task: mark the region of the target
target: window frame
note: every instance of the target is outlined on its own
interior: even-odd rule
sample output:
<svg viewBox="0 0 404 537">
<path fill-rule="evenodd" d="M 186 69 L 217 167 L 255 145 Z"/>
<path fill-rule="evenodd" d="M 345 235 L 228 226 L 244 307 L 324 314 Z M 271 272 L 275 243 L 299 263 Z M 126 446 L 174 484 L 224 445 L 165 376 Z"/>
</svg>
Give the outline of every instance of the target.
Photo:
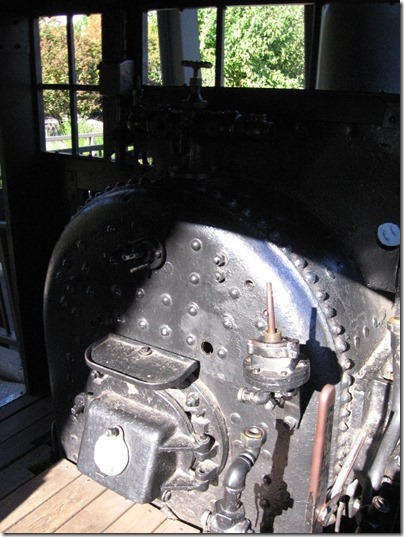
<svg viewBox="0 0 404 537">
<path fill-rule="evenodd" d="M 33 21 L 33 29 L 34 71 L 39 129 L 40 151 L 53 154 L 57 152 L 46 150 L 45 116 L 43 102 L 43 91 L 68 91 L 69 95 L 69 108 L 71 127 L 71 148 L 59 152 L 64 154 L 62 155 L 89 158 L 81 154 L 82 148 L 79 147 L 79 141 L 77 105 L 77 92 L 81 91 L 94 92 L 100 93 L 100 83 L 96 84 L 77 84 L 76 73 L 76 65 L 74 35 L 74 25 L 73 18 L 81 13 L 67 13 L 60 15 L 43 15 L 36 17 Z M 64 84 L 48 83 L 43 83 L 42 78 L 42 65 L 39 24 L 39 19 L 43 17 L 51 17 L 54 16 L 62 16 L 66 17 L 66 32 L 68 60 L 68 83 Z M 103 16 L 101 12 L 93 12 L 86 15 L 98 15 Z M 102 34 L 101 36 L 101 47 L 102 45 Z"/>
</svg>

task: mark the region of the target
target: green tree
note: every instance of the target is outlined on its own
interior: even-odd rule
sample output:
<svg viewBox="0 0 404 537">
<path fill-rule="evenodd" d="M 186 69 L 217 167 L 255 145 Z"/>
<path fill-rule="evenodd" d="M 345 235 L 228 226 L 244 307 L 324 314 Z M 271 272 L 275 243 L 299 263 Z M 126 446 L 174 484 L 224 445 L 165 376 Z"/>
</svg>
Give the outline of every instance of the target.
<svg viewBox="0 0 404 537">
<path fill-rule="evenodd" d="M 293 5 L 272 5 L 270 6 L 246 6 L 228 7 L 225 12 L 224 69 L 224 86 L 239 87 L 302 88 L 304 83 L 304 25 L 303 6 Z M 215 49 L 216 17 L 214 9 L 202 9 L 198 12 L 200 32 L 200 47 L 202 60 L 214 61 Z"/>
<path fill-rule="evenodd" d="M 42 80 L 43 84 L 69 84 L 69 79 L 66 21 L 65 17 L 44 17 L 39 19 Z M 74 32 L 76 83 L 84 85 L 97 85 L 99 80 L 98 66 L 101 60 L 101 15 L 84 16 L 74 17 Z M 61 121 L 70 115 L 70 99 L 68 90 L 48 90 L 43 91 L 45 113 Z M 102 114 L 102 108 L 101 95 L 85 92 L 78 92 L 77 107 L 79 118 L 100 118 Z"/>
</svg>

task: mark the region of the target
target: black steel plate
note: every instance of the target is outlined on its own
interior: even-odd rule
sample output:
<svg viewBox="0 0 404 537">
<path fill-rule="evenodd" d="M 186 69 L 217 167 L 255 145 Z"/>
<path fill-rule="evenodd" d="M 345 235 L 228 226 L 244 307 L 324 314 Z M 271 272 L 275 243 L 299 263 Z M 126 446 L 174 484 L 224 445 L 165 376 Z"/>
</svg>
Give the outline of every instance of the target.
<svg viewBox="0 0 404 537">
<path fill-rule="evenodd" d="M 141 342 L 113 334 L 109 335 L 88 347 L 85 353 L 86 362 L 88 366 L 101 372 L 131 383 L 154 389 L 164 389 L 176 386 L 188 377 L 196 369 L 198 362 L 171 352 L 155 348 Z"/>
</svg>

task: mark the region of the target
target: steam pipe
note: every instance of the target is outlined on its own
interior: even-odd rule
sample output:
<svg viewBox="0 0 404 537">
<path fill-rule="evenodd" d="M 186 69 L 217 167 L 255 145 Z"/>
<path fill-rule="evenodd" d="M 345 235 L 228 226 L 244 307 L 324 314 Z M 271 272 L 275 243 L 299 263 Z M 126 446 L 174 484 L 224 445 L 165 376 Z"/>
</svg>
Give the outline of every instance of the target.
<svg viewBox="0 0 404 537">
<path fill-rule="evenodd" d="M 213 512 L 206 511 L 202 516 L 202 525 L 207 529 L 209 533 L 251 533 L 251 522 L 246 517 L 243 503 L 241 500 L 241 495 L 246 486 L 246 479 L 249 472 L 254 465 L 260 453 L 261 447 L 266 439 L 266 433 L 261 427 L 251 426 L 244 430 L 241 437 L 245 447 L 245 451 L 237 456 L 228 468 L 223 481 L 224 494 L 222 499 L 216 501 Z"/>
<path fill-rule="evenodd" d="M 397 317 L 392 317 L 388 323 L 388 328 L 391 333 L 391 344 L 393 360 L 393 377 L 392 404 L 391 409 L 392 417 L 385 431 L 372 464 L 368 473 L 369 480 L 372 487 L 375 491 L 379 490 L 388 460 L 400 437 L 400 343 L 400 319 Z"/>
<path fill-rule="evenodd" d="M 258 457 L 250 453 L 244 452 L 237 457 L 232 463 L 228 469 L 223 483 L 224 489 L 224 493 L 221 505 L 224 512 L 231 513 L 237 513 L 240 506 L 240 499 L 241 493 L 245 488 L 247 475 L 253 466 L 257 458 Z"/>
</svg>

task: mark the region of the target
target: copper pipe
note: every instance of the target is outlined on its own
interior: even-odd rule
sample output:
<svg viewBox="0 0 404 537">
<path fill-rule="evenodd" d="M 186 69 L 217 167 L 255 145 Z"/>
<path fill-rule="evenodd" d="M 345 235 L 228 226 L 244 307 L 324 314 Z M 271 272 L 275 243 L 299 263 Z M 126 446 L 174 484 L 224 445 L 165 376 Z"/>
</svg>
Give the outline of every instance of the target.
<svg viewBox="0 0 404 537">
<path fill-rule="evenodd" d="M 335 401 L 335 386 L 328 384 L 322 388 L 319 396 L 316 429 L 313 448 L 311 469 L 308 494 L 308 505 L 311 504 L 310 523 L 313 526 L 319 486 L 322 471 L 324 450 L 326 439 L 328 420 L 329 422 L 329 412 Z"/>
<path fill-rule="evenodd" d="M 274 306 L 272 287 L 272 283 L 268 282 L 266 285 L 266 291 L 267 313 L 267 330 L 268 334 L 273 335 L 276 333 Z"/>
</svg>

